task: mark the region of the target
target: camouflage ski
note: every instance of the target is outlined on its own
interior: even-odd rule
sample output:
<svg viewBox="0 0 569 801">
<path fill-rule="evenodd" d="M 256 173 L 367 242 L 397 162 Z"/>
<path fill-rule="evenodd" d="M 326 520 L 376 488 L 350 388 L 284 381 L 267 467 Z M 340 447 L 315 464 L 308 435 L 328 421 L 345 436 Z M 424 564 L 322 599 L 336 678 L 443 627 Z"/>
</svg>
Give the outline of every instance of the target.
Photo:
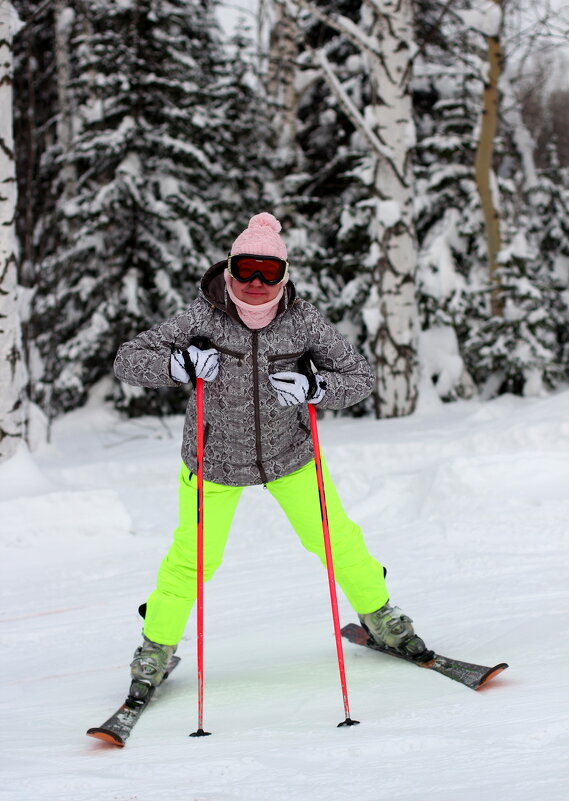
<svg viewBox="0 0 569 801">
<path fill-rule="evenodd" d="M 99 727 L 94 727 L 87 730 L 87 735 L 122 748 L 125 744 L 135 725 L 153 697 L 156 688 L 150 686 L 143 699 L 136 699 L 129 696 L 117 711 Z M 172 656 L 160 686 L 180 662 L 180 657 Z"/>
<path fill-rule="evenodd" d="M 483 686 L 508 667 L 508 663 L 500 663 L 492 667 L 484 666 L 449 658 L 429 651 L 425 661 L 419 661 L 402 655 L 392 649 L 381 647 L 373 641 L 363 627 L 356 624 L 349 624 L 342 628 L 342 636 L 351 642 L 380 652 L 388 654 L 441 674 L 470 688 L 476 690 Z"/>
</svg>

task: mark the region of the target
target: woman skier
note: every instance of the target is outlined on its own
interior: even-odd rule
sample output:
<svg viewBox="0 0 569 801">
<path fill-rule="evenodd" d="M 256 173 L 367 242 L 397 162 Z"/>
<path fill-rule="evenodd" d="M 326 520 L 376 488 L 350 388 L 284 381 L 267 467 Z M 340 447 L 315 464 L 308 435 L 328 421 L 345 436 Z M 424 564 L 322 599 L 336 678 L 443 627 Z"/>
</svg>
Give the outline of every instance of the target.
<svg viewBox="0 0 569 801">
<path fill-rule="evenodd" d="M 251 218 L 247 229 L 236 238 L 227 259 L 212 266 L 203 277 L 199 297 L 184 311 L 120 346 L 115 363 L 116 377 L 128 384 L 145 387 L 175 386 L 202 378 L 204 382 L 204 580 L 209 581 L 220 564 L 231 523 L 243 487 L 262 483 L 282 507 L 305 548 L 325 562 L 319 494 L 316 480 L 307 402 L 325 409 L 342 409 L 363 400 L 372 391 L 373 375 L 367 362 L 310 303 L 298 298 L 288 272 L 287 251 L 279 232 L 282 226 L 272 214 L 262 213 Z M 130 668 L 134 688 L 158 686 L 182 636 L 196 596 L 196 424 L 194 404 L 189 401 L 184 425 L 179 493 L 179 522 L 170 548 L 159 569 L 156 587 L 147 600 L 142 645 L 137 648 Z M 379 643 L 419 660 L 427 648 L 414 631 L 411 619 L 390 604 L 382 565 L 368 553 L 360 528 L 346 516 L 323 459 L 323 469 L 329 525 L 336 579 L 367 631 Z M 314 382 L 298 371 L 298 360 L 308 352 L 318 372 Z M 191 343 L 197 338 L 210 343 L 204 350 Z"/>
</svg>

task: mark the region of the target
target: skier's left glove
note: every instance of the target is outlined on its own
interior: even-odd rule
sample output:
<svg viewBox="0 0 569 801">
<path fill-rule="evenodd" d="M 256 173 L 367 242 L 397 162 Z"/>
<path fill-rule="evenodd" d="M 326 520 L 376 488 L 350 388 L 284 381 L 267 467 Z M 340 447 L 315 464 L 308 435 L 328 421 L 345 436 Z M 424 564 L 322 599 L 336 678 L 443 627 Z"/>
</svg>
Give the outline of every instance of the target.
<svg viewBox="0 0 569 801">
<path fill-rule="evenodd" d="M 176 381 L 182 383 L 187 383 L 191 381 L 194 386 L 196 378 L 201 378 L 205 381 L 212 381 L 216 378 L 219 368 L 219 352 L 214 348 L 202 350 L 191 344 L 187 350 L 174 349 L 171 354 L 170 369 L 171 377 Z"/>
<path fill-rule="evenodd" d="M 280 405 L 284 407 L 305 403 L 317 404 L 323 399 L 326 388 L 326 383 L 322 377 L 318 374 L 313 375 L 315 380 L 311 388 L 308 378 L 304 375 L 300 373 L 291 371 L 284 371 L 269 375 L 269 379 L 277 394 Z"/>
</svg>

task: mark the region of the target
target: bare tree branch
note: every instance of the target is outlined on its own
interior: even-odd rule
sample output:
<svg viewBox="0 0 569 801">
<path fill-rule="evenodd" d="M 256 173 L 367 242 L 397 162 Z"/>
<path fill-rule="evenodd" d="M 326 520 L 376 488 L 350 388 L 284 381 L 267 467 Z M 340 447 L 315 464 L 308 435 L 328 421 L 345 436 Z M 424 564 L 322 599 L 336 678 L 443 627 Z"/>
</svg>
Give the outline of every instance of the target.
<svg viewBox="0 0 569 801">
<path fill-rule="evenodd" d="M 325 13 L 319 8 L 307 0 L 285 0 L 289 6 L 296 4 L 308 11 L 323 23 L 343 34 L 353 44 L 359 48 L 370 53 L 374 56 L 381 59 L 382 55 L 381 51 L 377 44 L 372 38 L 368 37 L 348 18 L 342 15 L 337 15 L 331 16 Z"/>
<path fill-rule="evenodd" d="M 444 18 L 450 10 L 452 5 L 457 0 L 448 0 L 444 7 L 442 9 L 436 21 L 426 34 L 416 51 L 410 60 L 410 64 L 412 64 L 414 60 L 422 54 L 435 33 L 439 30 L 442 22 Z"/>
<path fill-rule="evenodd" d="M 39 16 L 51 5 L 53 4 L 53 0 L 45 0 L 27 19 L 22 21 L 23 23 L 22 27 L 19 29 L 18 33 L 21 33 L 23 31 Z"/>
<path fill-rule="evenodd" d="M 324 52 L 320 49 L 312 52 L 315 60 L 319 65 L 328 85 L 343 107 L 347 115 L 354 125 L 366 138 L 377 155 L 386 159 L 399 179 L 403 182 L 394 162 L 394 154 L 392 149 L 383 144 L 367 123 L 342 86 Z"/>
</svg>

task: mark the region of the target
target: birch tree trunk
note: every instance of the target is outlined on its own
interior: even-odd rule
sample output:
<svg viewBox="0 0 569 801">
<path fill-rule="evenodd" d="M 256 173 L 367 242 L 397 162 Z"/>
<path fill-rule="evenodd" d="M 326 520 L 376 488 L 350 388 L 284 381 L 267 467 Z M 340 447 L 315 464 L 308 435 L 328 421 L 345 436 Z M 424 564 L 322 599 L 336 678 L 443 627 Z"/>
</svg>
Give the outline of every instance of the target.
<svg viewBox="0 0 569 801">
<path fill-rule="evenodd" d="M 502 56 L 500 37 L 501 14 L 494 35 L 487 35 L 487 67 L 484 78 L 483 107 L 479 138 L 475 160 L 475 176 L 485 222 L 489 274 L 492 287 L 490 301 L 492 315 L 501 316 L 503 311 L 500 299 L 500 288 L 497 273 L 498 266 L 497 259 L 501 244 L 500 220 L 496 192 L 495 178 L 492 167 L 493 153 L 498 117 L 498 82 L 501 74 Z M 490 0 L 501 10 L 502 0 Z"/>
<path fill-rule="evenodd" d="M 9 0 L 0 0 L 0 462 L 12 456 L 25 435 L 25 388 L 26 374 L 22 357 L 21 327 L 18 309 L 17 278 L 17 244 L 15 226 L 17 191 L 14 152 L 12 98 L 13 76 L 13 31 L 18 17 Z"/>
<path fill-rule="evenodd" d="M 378 418 L 400 416 L 412 413 L 416 407 L 419 380 L 417 350 L 419 329 L 415 285 L 417 250 L 413 217 L 412 149 L 415 141 L 410 85 L 413 36 L 413 0 L 365 0 L 361 20 L 371 40 L 379 44 L 381 55 L 377 56 L 368 49 L 363 53 L 368 62 L 372 99 L 365 111 L 365 120 L 382 145 L 391 151 L 389 157 L 379 154 L 376 158 L 374 185 L 376 202 L 375 237 L 379 248 L 372 290 L 363 312 L 369 335 L 376 374 L 376 385 L 374 393 L 375 413 Z"/>
</svg>

